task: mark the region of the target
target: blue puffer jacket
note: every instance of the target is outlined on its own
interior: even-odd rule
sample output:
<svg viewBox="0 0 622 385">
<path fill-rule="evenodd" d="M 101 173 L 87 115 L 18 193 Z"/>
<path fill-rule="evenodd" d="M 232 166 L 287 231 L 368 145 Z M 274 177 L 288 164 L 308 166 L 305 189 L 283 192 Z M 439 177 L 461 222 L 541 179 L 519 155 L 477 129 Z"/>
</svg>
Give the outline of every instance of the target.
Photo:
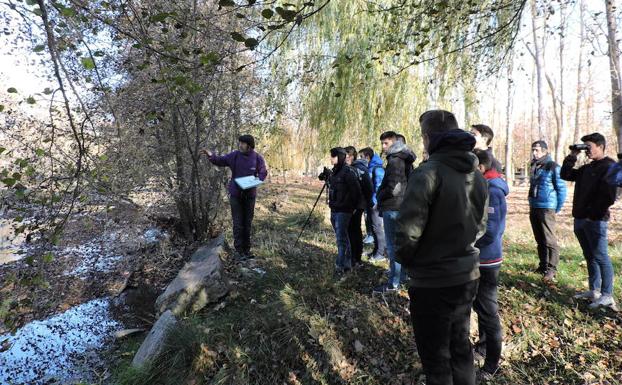
<svg viewBox="0 0 622 385">
<path fill-rule="evenodd" d="M 381 158 L 375 153 L 368 165 L 369 170 L 369 174 L 372 182 L 373 190 L 372 200 L 374 205 L 377 205 L 377 192 L 381 184 L 385 174 L 385 171 L 383 167 L 383 162 Z"/>
<path fill-rule="evenodd" d="M 607 183 L 614 186 L 621 187 L 622 187 L 622 161 L 619 161 L 619 162 L 611 165 L 608 172 L 607 171 L 606 179 Z"/>
<path fill-rule="evenodd" d="M 562 209 L 564 203 L 567 195 L 567 189 L 565 181 L 561 179 L 560 172 L 561 167 L 551 160 L 550 155 L 544 159 L 533 162 L 530 178 L 529 203 L 531 208 L 552 209 L 558 212 Z"/>
<path fill-rule="evenodd" d="M 498 267 L 502 262 L 502 239 L 505 228 L 507 210 L 506 197 L 509 193 L 509 188 L 506 182 L 496 170 L 492 169 L 484 175 L 488 180 L 489 190 L 488 216 L 486 233 L 478 240 L 475 245 L 480 251 L 480 268 L 491 268 Z"/>
</svg>

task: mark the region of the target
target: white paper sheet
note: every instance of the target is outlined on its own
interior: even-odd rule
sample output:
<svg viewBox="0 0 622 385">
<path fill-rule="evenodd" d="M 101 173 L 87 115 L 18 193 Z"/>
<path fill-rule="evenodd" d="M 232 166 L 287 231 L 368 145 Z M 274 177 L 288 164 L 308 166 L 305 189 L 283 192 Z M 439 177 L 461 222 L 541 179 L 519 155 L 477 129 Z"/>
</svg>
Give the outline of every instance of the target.
<svg viewBox="0 0 622 385">
<path fill-rule="evenodd" d="M 248 177 L 244 177 L 236 178 L 234 179 L 237 185 L 243 190 L 251 189 L 260 185 L 264 183 L 260 179 L 255 176 L 246 176 Z"/>
</svg>

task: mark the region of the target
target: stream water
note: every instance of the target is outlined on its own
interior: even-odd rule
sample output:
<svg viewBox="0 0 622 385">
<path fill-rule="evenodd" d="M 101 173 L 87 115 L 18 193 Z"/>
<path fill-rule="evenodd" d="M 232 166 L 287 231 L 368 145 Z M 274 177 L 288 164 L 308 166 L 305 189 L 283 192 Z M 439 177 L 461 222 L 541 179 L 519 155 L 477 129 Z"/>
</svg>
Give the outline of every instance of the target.
<svg viewBox="0 0 622 385">
<path fill-rule="evenodd" d="M 98 373 L 104 372 L 105 364 L 101 358 L 101 352 L 112 340 L 113 332 L 124 327 L 112 317 L 109 298 L 99 298 L 81 304 L 49 318 L 30 322 L 12 334 L 0 335 L 0 385 L 27 385 L 73 384 L 82 381 L 97 380 Z M 79 258 L 80 263 L 75 269 L 64 273 L 82 279 L 90 269 L 106 271 L 123 256 L 108 255 L 101 249 L 88 243 L 79 247 L 63 249 L 60 255 L 72 255 Z M 24 242 L 24 236 L 15 236 L 11 220 L 0 219 L 0 265 L 5 265 L 20 260 L 25 254 L 20 253 Z"/>
<path fill-rule="evenodd" d="M 86 380 L 95 375 L 94 369 L 103 366 L 98 352 L 110 341 L 112 333 L 122 326 L 112 318 L 110 311 L 110 301 L 105 298 L 87 302 L 45 320 L 31 322 L 20 329 L 13 335 L 8 334 L 0 336 L 0 344 L 9 348 L 0 353 L 0 384 L 66 384 Z"/>
</svg>

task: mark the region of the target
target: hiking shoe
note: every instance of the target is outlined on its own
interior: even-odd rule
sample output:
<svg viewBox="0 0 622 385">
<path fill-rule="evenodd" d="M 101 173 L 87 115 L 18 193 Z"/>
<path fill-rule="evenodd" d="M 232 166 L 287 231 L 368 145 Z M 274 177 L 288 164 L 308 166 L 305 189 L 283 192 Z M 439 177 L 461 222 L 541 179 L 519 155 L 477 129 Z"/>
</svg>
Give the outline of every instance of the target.
<svg viewBox="0 0 622 385">
<path fill-rule="evenodd" d="M 373 244 L 374 242 L 374 240 L 373 236 L 369 235 L 368 235 L 364 238 L 363 243 L 366 244 Z"/>
<path fill-rule="evenodd" d="M 375 263 L 377 262 L 381 262 L 385 260 L 385 257 L 383 255 L 377 254 L 369 258 L 369 262 Z"/>
<path fill-rule="evenodd" d="M 556 273 L 556 271 L 554 270 L 548 270 L 544 276 L 542 280 L 546 282 L 550 282 L 554 281 Z"/>
<path fill-rule="evenodd" d="M 498 370 L 496 370 L 492 373 L 482 369 L 481 369 L 477 372 L 476 377 L 476 384 L 486 383 L 493 380 L 493 379 L 495 375 Z"/>
<path fill-rule="evenodd" d="M 617 306 L 615 301 L 612 295 L 608 294 L 604 294 L 598 298 L 593 301 L 589 306 L 589 308 L 594 309 L 595 309 L 601 306 L 603 307 L 607 307 L 613 310 L 617 310 Z"/>
<path fill-rule="evenodd" d="M 543 267 L 539 266 L 538 268 L 533 271 L 534 273 L 541 274 L 543 275 L 547 273 L 547 269 Z"/>
<path fill-rule="evenodd" d="M 389 284 L 385 284 L 377 286 L 373 289 L 373 293 L 385 294 L 386 293 L 394 293 L 398 291 L 398 288 L 393 286 Z"/>
<path fill-rule="evenodd" d="M 590 290 L 583 292 L 579 293 L 574 296 L 575 299 L 587 299 L 591 301 L 595 301 L 601 297 L 601 294 L 599 290 Z"/>
</svg>

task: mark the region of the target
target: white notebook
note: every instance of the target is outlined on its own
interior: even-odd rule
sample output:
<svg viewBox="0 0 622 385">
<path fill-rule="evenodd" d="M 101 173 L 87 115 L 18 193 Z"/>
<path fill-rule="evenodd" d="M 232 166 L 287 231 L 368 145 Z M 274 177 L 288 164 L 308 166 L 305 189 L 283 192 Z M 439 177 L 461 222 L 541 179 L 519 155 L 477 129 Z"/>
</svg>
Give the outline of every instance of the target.
<svg viewBox="0 0 622 385">
<path fill-rule="evenodd" d="M 234 179 L 237 185 L 243 190 L 254 188 L 264 183 L 260 179 L 255 176 L 245 176 L 247 177 L 242 177 Z"/>
</svg>

